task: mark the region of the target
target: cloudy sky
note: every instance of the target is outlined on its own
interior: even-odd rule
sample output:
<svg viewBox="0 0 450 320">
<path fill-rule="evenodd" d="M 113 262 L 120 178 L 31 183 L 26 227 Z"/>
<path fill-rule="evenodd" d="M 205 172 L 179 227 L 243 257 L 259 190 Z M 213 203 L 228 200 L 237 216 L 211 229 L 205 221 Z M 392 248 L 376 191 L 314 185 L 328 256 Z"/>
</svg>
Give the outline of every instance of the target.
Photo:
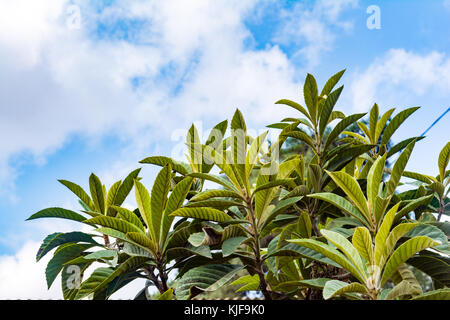
<svg viewBox="0 0 450 320">
<path fill-rule="evenodd" d="M 329 76 L 342 69 L 347 69 L 342 81 L 345 86 L 338 108 L 345 113 L 366 112 L 376 101 L 382 109 L 422 106 L 393 137 L 395 142 L 412 135 L 420 135 L 450 104 L 450 1 L 397 0 L 393 1 L 333 0 L 314 1 L 238 0 L 217 1 L 83 0 L 0 0 L 0 298 L 61 298 L 58 280 L 48 292 L 45 283 L 44 269 L 48 258 L 36 263 L 34 258 L 41 241 L 48 233 L 80 229 L 79 225 L 54 220 L 25 222 L 26 217 L 44 208 L 54 206 L 77 209 L 76 199 L 56 179 L 66 179 L 87 187 L 89 174 L 94 171 L 108 186 L 139 166 L 138 161 L 149 155 L 178 155 L 185 131 L 195 122 L 202 133 L 220 121 L 231 117 L 237 106 L 243 112 L 249 127 L 256 132 L 288 115 L 296 114 L 273 102 L 285 97 L 302 102 L 302 83 L 307 72 L 314 73 L 321 87 Z M 436 175 L 438 151 L 448 142 L 450 113 L 436 125 L 416 147 L 407 169 Z M 150 185 L 156 172 L 154 168 L 143 167 L 144 183 Z M 139 284 L 117 293 L 116 298 L 131 298 Z M 380 14 L 380 21 L 373 20 L 373 4 Z"/>
</svg>

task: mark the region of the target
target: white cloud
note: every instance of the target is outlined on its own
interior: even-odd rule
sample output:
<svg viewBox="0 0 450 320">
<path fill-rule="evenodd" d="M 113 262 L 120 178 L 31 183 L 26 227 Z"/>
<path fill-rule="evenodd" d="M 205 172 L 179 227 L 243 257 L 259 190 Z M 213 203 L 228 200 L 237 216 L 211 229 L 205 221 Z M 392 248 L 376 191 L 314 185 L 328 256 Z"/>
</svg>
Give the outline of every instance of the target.
<svg viewBox="0 0 450 320">
<path fill-rule="evenodd" d="M 54 284 L 48 291 L 45 276 L 45 267 L 51 255 L 45 257 L 36 264 L 35 256 L 40 244 L 36 242 L 29 241 L 14 255 L 4 255 L 0 256 L 0 299 L 62 299 L 62 293 L 59 284 L 60 278 L 56 279 Z"/>
<path fill-rule="evenodd" d="M 383 56 L 377 59 L 363 71 L 355 74 L 351 86 L 352 105 L 355 110 L 362 111 L 366 111 L 376 102 L 380 102 L 379 98 L 383 99 L 383 105 L 392 105 L 394 101 L 398 101 L 400 96 L 412 95 L 421 96 L 426 93 L 432 93 L 436 95 L 447 96 L 450 89 L 450 58 L 441 53 L 435 52 L 424 54 L 420 54 L 406 51 L 403 49 L 391 49 Z"/>
<path fill-rule="evenodd" d="M 47 290 L 47 285 L 45 275 L 45 269 L 48 262 L 52 258 L 52 253 L 49 253 L 37 263 L 35 259 L 36 253 L 40 246 L 40 242 L 27 241 L 19 251 L 13 255 L 0 255 L 0 300 L 21 299 L 62 299 L 61 282 L 60 274 L 55 280 L 50 289 Z M 145 285 L 145 279 L 136 279 L 113 294 L 110 299 L 133 299 L 136 295 Z M 100 264 L 95 263 L 86 270 L 84 279 L 87 279 L 90 275 Z"/>
<path fill-rule="evenodd" d="M 0 120 L 0 135 L 13 138 L 1 140 L 0 181 L 4 190 L 12 190 L 18 164 L 11 164 L 11 156 L 25 153 L 42 162 L 46 155 L 63 146 L 69 136 L 76 133 L 94 140 L 105 133 L 113 132 L 137 144 L 142 149 L 178 128 L 186 128 L 191 121 L 230 118 L 235 107 L 240 107 L 246 113 L 257 111 L 257 123 L 270 118 L 270 111 L 275 109 L 272 103 L 282 96 L 296 95 L 297 86 L 293 80 L 293 68 L 284 54 L 276 47 L 258 51 L 247 51 L 243 44 L 249 33 L 242 21 L 257 1 L 217 3 L 194 1 L 189 3 L 178 1 L 121 1 L 99 12 L 84 2 L 80 1 L 82 29 L 71 29 L 66 26 L 68 1 L 14 2 L 0 0 L 0 69 L 0 109 L 2 113 Z M 130 21 L 135 43 L 115 38 L 96 39 L 97 24 L 101 22 L 109 31 L 109 35 L 119 34 L 120 22 Z M 146 21 L 141 27 L 134 30 L 131 22 Z M 131 83 L 131 79 L 140 79 L 140 86 L 137 90 Z"/>
<path fill-rule="evenodd" d="M 336 37 L 336 29 L 340 31 L 348 32 L 353 29 L 353 21 L 342 19 L 341 15 L 344 10 L 358 7 L 358 0 L 324 0 L 315 2 L 312 7 L 302 2 L 297 3 L 291 10 L 283 10 L 282 17 L 283 25 L 273 40 L 285 44 L 294 44 L 298 49 L 293 58 L 303 58 L 311 69 L 319 63 L 321 57 L 324 53 L 332 50 Z"/>
</svg>

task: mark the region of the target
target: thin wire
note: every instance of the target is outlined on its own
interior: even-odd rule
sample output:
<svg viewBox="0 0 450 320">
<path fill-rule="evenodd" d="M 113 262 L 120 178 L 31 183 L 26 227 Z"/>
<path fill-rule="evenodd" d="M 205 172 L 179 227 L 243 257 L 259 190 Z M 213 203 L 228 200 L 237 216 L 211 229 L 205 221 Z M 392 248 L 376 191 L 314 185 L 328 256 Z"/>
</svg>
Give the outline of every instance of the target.
<svg viewBox="0 0 450 320">
<path fill-rule="evenodd" d="M 421 136 L 423 136 L 438 122 L 444 115 L 450 111 L 450 107 L 439 117 L 424 131 Z"/>
</svg>

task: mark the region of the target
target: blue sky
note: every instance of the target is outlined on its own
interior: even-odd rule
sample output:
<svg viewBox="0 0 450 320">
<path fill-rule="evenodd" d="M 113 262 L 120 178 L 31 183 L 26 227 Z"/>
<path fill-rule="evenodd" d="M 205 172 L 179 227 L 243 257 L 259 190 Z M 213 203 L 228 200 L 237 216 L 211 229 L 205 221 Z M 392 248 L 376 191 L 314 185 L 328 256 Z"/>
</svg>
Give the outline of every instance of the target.
<svg viewBox="0 0 450 320">
<path fill-rule="evenodd" d="M 366 112 L 376 101 L 382 109 L 422 106 L 393 138 L 395 142 L 412 135 L 419 135 L 450 105 L 450 1 L 366 1 L 358 0 L 290 1 L 259 0 L 239 1 L 192 1 L 188 7 L 184 1 L 106 1 L 100 2 L 53 0 L 46 1 L 0 0 L 0 135 L 0 240 L 0 297 L 4 296 L 8 271 L 24 267 L 30 275 L 25 285 L 12 294 L 18 297 L 48 297 L 44 285 L 33 278 L 44 278 L 43 269 L 44 262 L 34 263 L 34 251 L 47 233 L 80 227 L 69 223 L 24 222 L 27 217 L 45 207 L 58 206 L 76 209 L 76 200 L 56 179 L 71 180 L 87 188 L 89 173 L 94 172 L 109 185 L 139 166 L 138 161 L 149 155 L 172 155 L 182 142 L 180 138 L 193 121 L 206 131 L 219 121 L 231 117 L 236 106 L 242 110 L 250 128 L 257 131 L 285 116 L 296 114 L 272 103 L 281 98 L 288 98 L 302 102 L 302 82 L 307 72 L 314 74 L 321 86 L 329 76 L 344 68 L 348 69 L 341 82 L 346 86 L 337 107 L 346 113 Z M 449 139 L 448 114 L 428 134 L 417 146 L 407 169 L 435 175 L 438 152 Z M 381 15 L 381 29 L 368 29 L 366 22 L 370 15 L 365 10 L 371 5 L 378 5 Z M 143 167 L 144 183 L 150 185 L 156 172 L 155 168 Z M 50 297 L 59 297 L 56 289 Z"/>
</svg>

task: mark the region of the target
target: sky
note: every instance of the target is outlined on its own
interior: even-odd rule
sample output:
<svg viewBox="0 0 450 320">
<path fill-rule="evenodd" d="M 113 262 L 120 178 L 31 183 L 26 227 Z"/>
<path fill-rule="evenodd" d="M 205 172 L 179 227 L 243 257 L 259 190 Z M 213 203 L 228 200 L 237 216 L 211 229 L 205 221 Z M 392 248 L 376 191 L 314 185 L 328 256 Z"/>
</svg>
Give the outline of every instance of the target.
<svg viewBox="0 0 450 320">
<path fill-rule="evenodd" d="M 345 87 L 336 108 L 347 114 L 367 111 L 377 102 L 382 112 L 394 107 L 399 111 L 409 107 L 421 106 L 393 136 L 394 143 L 420 134 L 450 106 L 450 0 L 421 1 L 415 0 L 370 1 L 356 0 L 291 1 L 261 0 L 194 1 L 108 0 L 99 1 L 39 0 L 0 0 L 0 299 L 61 299 L 58 279 L 50 290 L 46 288 L 44 270 L 49 257 L 36 263 L 35 254 L 46 234 L 84 229 L 79 224 L 53 220 L 24 222 L 33 213 L 50 206 L 78 210 L 76 198 L 57 179 L 69 180 L 87 188 L 89 173 L 94 172 L 108 186 L 140 166 L 144 184 L 150 187 L 158 169 L 137 162 L 150 155 L 166 155 L 181 159 L 185 132 L 194 122 L 203 136 L 219 121 L 231 118 L 237 107 L 242 111 L 249 129 L 256 133 L 287 116 L 297 116 L 294 110 L 273 103 L 283 97 L 303 103 L 302 93 L 303 81 L 307 73 L 313 74 L 321 87 L 331 75 L 345 68 L 346 72 L 341 81 Z M 449 139 L 449 113 L 414 148 L 407 170 L 436 175 L 438 153 Z M 130 299 L 142 284 L 136 282 L 116 293 L 114 298 Z"/>
</svg>

